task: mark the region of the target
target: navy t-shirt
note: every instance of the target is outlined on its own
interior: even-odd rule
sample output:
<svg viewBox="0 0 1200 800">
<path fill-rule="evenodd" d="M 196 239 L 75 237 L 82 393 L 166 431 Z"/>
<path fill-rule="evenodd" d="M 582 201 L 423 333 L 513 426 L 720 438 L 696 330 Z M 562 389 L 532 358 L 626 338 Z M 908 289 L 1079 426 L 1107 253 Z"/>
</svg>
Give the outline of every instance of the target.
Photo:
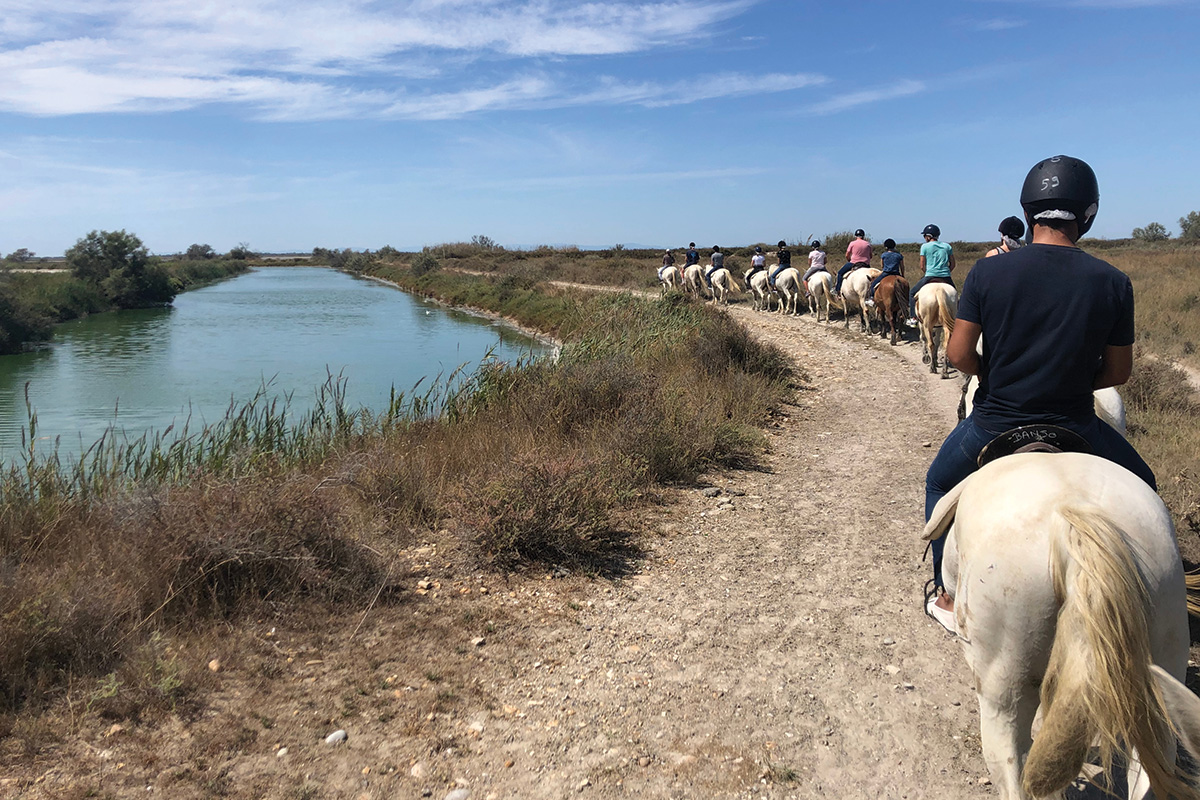
<svg viewBox="0 0 1200 800">
<path fill-rule="evenodd" d="M 885 251 L 881 257 L 883 268 L 881 275 L 900 274 L 900 266 L 903 261 L 903 255 L 896 251 Z"/>
<path fill-rule="evenodd" d="M 1032 423 L 1086 422 L 1094 415 L 1093 384 L 1105 347 L 1134 344 L 1134 302 L 1130 279 L 1115 267 L 1076 248 L 1035 244 L 1001 255 L 978 260 L 964 282 L 957 318 L 981 325 L 983 345 L 979 388 L 974 399 L 974 417 L 987 428 L 1010 428 Z"/>
</svg>

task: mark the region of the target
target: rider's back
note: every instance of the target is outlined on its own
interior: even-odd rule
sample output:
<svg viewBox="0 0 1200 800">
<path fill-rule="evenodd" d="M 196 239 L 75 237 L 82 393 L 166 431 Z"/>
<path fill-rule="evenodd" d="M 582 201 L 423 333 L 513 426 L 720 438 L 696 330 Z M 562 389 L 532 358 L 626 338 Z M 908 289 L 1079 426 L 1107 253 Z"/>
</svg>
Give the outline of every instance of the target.
<svg viewBox="0 0 1200 800">
<path fill-rule="evenodd" d="M 1106 346 L 1132 345 L 1134 336 L 1133 295 L 1129 278 L 1117 269 L 1077 248 L 1046 245 L 1031 245 L 1003 255 L 979 260 L 966 279 L 957 312 L 958 318 L 981 325 L 984 347 L 974 413 L 977 421 L 989 428 L 1001 429 L 1036 422 L 1086 422 L 1094 413 L 1093 382 Z"/>
</svg>

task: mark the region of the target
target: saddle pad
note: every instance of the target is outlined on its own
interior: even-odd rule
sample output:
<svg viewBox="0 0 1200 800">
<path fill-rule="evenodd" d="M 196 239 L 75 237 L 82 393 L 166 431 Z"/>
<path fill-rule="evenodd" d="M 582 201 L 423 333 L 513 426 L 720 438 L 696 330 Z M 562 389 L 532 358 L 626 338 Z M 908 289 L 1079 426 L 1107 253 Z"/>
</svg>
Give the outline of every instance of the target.
<svg viewBox="0 0 1200 800">
<path fill-rule="evenodd" d="M 1059 426 L 1043 424 L 1023 426 L 1010 430 L 996 437 L 981 450 L 976 463 L 980 467 L 1000 457 L 1025 452 L 1070 452 L 1091 453 L 1091 447 L 1087 440 L 1075 432 Z"/>
</svg>

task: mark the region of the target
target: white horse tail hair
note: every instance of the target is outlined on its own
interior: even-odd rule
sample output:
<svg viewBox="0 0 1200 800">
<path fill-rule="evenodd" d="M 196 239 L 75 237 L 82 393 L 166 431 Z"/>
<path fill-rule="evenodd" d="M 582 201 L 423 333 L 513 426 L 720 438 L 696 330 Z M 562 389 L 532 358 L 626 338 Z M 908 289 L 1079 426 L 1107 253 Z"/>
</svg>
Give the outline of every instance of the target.
<svg viewBox="0 0 1200 800">
<path fill-rule="evenodd" d="M 944 341 L 948 345 L 949 338 L 953 333 L 956 316 L 956 309 L 951 309 L 948 304 L 947 300 L 947 296 L 945 292 L 938 292 L 936 296 L 939 308 L 939 313 L 945 333 Z"/>
<path fill-rule="evenodd" d="M 1185 576 L 1185 581 L 1187 593 L 1187 603 L 1188 611 L 1191 616 L 1200 617 L 1200 572 L 1195 573 L 1187 573 Z"/>
<path fill-rule="evenodd" d="M 1175 734 L 1161 691 L 1152 673 L 1149 633 L 1150 598 L 1125 535 L 1102 511 L 1065 505 L 1058 510 L 1063 522 L 1051 536 L 1051 570 L 1055 593 L 1061 605 L 1055 638 L 1041 690 L 1043 725 L 1025 764 L 1022 781 L 1025 792 L 1040 798 L 1063 790 L 1079 773 L 1093 740 L 1098 738 L 1102 769 L 1110 775 L 1116 753 L 1134 749 L 1156 797 L 1194 798 L 1200 795 L 1178 775 L 1174 764 L 1165 760 L 1162 750 Z"/>
</svg>

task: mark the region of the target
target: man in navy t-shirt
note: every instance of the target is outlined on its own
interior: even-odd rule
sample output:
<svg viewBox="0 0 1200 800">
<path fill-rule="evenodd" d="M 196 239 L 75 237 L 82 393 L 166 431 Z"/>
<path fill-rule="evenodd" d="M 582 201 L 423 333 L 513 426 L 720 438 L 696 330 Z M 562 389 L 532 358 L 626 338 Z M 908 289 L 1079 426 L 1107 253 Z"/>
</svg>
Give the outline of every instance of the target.
<svg viewBox="0 0 1200 800">
<path fill-rule="evenodd" d="M 977 262 L 964 283 L 953 333 L 947 347 L 947 357 L 961 372 L 980 376 L 972 413 L 946 438 L 926 475 L 926 521 L 939 499 L 976 469 L 977 454 L 995 437 L 1022 425 L 1042 423 L 1060 425 L 1085 437 L 1095 454 L 1121 465 L 1157 489 L 1153 472 L 1121 434 L 1095 417 L 1093 390 L 1124 384 L 1131 375 L 1134 334 L 1134 302 L 1130 278 L 1111 265 L 1076 248 L 1076 242 L 1092 226 L 1100 195 L 1093 170 L 1081 160 L 1061 156 L 1038 163 L 1026 179 L 1021 201 L 1033 233 L 1032 245 Z M 945 626 L 952 617 L 952 601 L 941 592 L 926 607 Z M 933 541 L 934 585 L 940 590 L 943 539 Z M 975 348 L 982 336 L 982 357 Z"/>
</svg>

